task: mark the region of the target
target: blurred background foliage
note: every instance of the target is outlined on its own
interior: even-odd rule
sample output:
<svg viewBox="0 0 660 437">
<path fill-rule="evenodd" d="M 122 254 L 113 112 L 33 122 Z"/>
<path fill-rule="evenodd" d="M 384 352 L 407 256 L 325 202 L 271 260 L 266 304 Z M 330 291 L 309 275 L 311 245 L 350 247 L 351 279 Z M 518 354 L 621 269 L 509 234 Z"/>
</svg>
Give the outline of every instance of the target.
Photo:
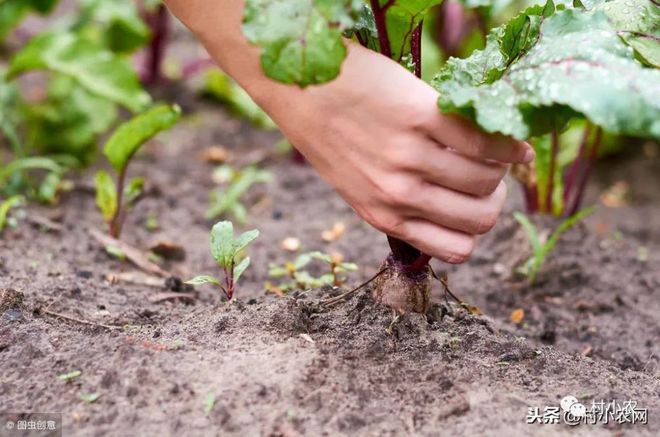
<svg viewBox="0 0 660 437">
<path fill-rule="evenodd" d="M 275 125 L 236 82 L 215 67 L 205 55 L 189 63 L 167 57 L 167 48 L 172 39 L 173 20 L 160 0 L 0 0 L 0 199 L 19 194 L 41 202 L 57 202 L 57 192 L 65 187 L 64 176 L 68 171 L 84 168 L 96 162 L 100 139 L 128 115 L 142 112 L 153 105 L 152 93 L 173 82 L 188 82 L 195 76 L 199 95 L 226 107 L 230 112 L 261 129 L 276 129 Z M 424 78 L 429 81 L 449 57 L 465 57 L 484 46 L 487 33 L 492 28 L 505 22 L 522 10 L 541 0 L 448 0 L 436 8 L 424 25 L 423 49 Z M 578 152 L 584 125 L 572 124 L 562 136 L 570 145 L 559 158 L 561 170 L 574 160 Z M 630 140 L 607 135 L 600 153 L 611 153 Z M 542 149 L 549 139 L 541 137 L 536 147 Z"/>
</svg>

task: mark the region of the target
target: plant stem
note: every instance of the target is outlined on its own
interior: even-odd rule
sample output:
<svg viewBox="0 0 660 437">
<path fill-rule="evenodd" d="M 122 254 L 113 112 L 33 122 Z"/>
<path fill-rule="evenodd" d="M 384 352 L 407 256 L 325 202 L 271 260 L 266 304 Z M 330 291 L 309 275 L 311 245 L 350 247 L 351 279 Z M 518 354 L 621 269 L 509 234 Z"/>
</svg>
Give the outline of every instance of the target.
<svg viewBox="0 0 660 437">
<path fill-rule="evenodd" d="M 557 165 L 557 160 L 559 149 L 559 135 L 556 130 L 551 133 L 551 152 L 549 170 L 547 188 L 546 197 L 544 202 L 543 211 L 544 212 L 552 214 L 553 210 L 553 200 L 555 176 Z"/>
<path fill-rule="evenodd" d="M 599 126 L 596 130 L 595 137 L 591 147 L 590 153 L 577 190 L 574 202 L 568 213 L 568 216 L 572 216 L 576 214 L 581 206 L 586 188 L 592 169 L 597 161 L 598 155 L 602 142 L 603 131 Z"/>
<path fill-rule="evenodd" d="M 114 214 L 109 223 L 109 232 L 112 237 L 116 239 L 119 239 L 123 227 L 124 211 L 123 199 L 126 174 L 126 166 L 119 171 L 116 186 L 116 209 Z"/>
<path fill-rule="evenodd" d="M 403 241 L 388 235 L 388 242 L 392 251 L 393 258 L 404 266 L 407 271 L 417 273 L 425 270 L 431 258 L 414 247 Z M 377 27 L 381 54 L 391 58 L 392 54 L 387 28 L 386 19 L 387 10 L 394 4 L 395 0 L 388 0 L 386 4 L 381 7 L 380 0 L 371 0 L 371 4 Z M 415 69 L 415 75 L 420 79 L 422 75 L 422 29 L 423 23 L 420 22 L 416 29 L 412 31 L 411 52 Z"/>
<path fill-rule="evenodd" d="M 523 185 L 524 197 L 525 195 L 526 212 L 529 214 L 533 214 L 537 213 L 539 209 L 538 194 L 538 186 L 536 185 L 527 187 Z"/>
<path fill-rule="evenodd" d="M 145 20 L 151 29 L 152 35 L 147 55 L 145 72 L 144 70 L 142 80 L 145 84 L 152 85 L 160 83 L 162 79 L 162 71 L 161 67 L 164 57 L 167 41 L 170 31 L 169 15 L 166 6 L 162 4 L 157 7 L 157 10 L 146 15 Z"/>
<path fill-rule="evenodd" d="M 422 78 L 422 39 L 423 21 L 421 21 L 416 29 L 412 32 L 411 47 L 411 52 L 413 59 L 415 70 L 415 74 L 418 78 Z"/>
<path fill-rule="evenodd" d="M 592 127 L 591 123 L 587 123 L 584 130 L 577 157 L 576 158 L 569 169 L 565 181 L 565 187 L 563 197 L 565 206 L 573 199 L 573 192 L 578 176 L 585 164 L 586 157 L 589 144 L 589 140 L 591 136 Z"/>
<path fill-rule="evenodd" d="M 371 5 L 378 33 L 380 53 L 390 58 L 392 57 L 391 47 L 387 30 L 386 18 L 387 10 L 394 4 L 395 0 L 390 0 L 383 6 L 380 5 L 380 0 L 370 0 Z"/>
</svg>

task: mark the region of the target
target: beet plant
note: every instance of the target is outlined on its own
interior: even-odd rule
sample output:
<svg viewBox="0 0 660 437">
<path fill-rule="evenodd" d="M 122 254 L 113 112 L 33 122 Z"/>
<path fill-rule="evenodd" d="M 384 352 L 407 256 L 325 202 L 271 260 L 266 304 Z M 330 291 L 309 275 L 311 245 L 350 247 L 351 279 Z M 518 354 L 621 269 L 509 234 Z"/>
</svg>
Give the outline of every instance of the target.
<svg viewBox="0 0 660 437">
<path fill-rule="evenodd" d="M 211 230 L 210 245 L 211 254 L 218 265 L 222 270 L 224 275 L 222 280 L 212 276 L 206 275 L 198 276 L 185 283 L 190 285 L 213 284 L 218 286 L 229 300 L 233 298 L 237 282 L 250 264 L 250 257 L 241 258 L 243 252 L 251 242 L 255 240 L 259 235 L 259 230 L 252 230 L 242 233 L 236 238 L 233 225 L 230 221 L 222 221 L 215 224 Z"/>
<path fill-rule="evenodd" d="M 341 254 L 329 254 L 318 251 L 299 254 L 293 261 L 289 261 L 282 265 L 271 264 L 269 270 L 269 276 L 272 278 L 287 278 L 275 286 L 269 283 L 266 284 L 266 290 L 282 294 L 291 291 L 295 289 L 306 290 L 313 288 L 317 288 L 328 285 L 334 287 L 341 287 L 346 281 L 345 273 L 358 271 L 358 266 L 354 263 L 346 262 Z M 321 276 L 316 277 L 309 272 L 307 268 L 312 261 L 317 261 L 325 266 L 326 270 Z"/>
<path fill-rule="evenodd" d="M 585 146 L 588 161 L 596 148 L 599 130 L 620 134 L 660 138 L 660 72 L 647 67 L 660 43 L 657 38 L 644 39 L 640 34 L 652 33 L 658 22 L 646 13 L 627 17 L 625 25 L 605 12 L 620 0 L 579 2 L 575 6 L 552 3 L 531 7 L 488 33 L 486 47 L 465 59 L 451 58 L 432 83 L 440 93 L 439 107 L 442 111 L 461 114 L 488 132 L 498 132 L 521 139 L 550 138 L 533 142 L 537 150 L 537 172 L 547 172 L 549 181 L 556 181 L 557 166 L 553 164 L 560 148 L 558 137 L 570 120 L 585 119 L 596 128 L 596 138 Z M 265 74 L 274 80 L 303 87 L 328 82 L 337 77 L 347 53 L 345 37 L 352 37 L 361 44 L 398 62 L 420 78 L 422 74 L 421 38 L 424 17 L 442 0 L 340 0 L 247 0 L 243 31 L 248 40 L 261 48 L 261 64 Z M 389 305 L 399 312 L 424 312 L 428 309 L 431 284 L 430 257 L 402 241 L 388 236 L 391 252 L 373 283 L 373 296 L 376 301 Z M 550 182 L 543 195 L 550 196 L 559 189 Z M 635 0 L 651 8 L 656 6 L 641 0 Z"/>
<path fill-rule="evenodd" d="M 115 238 L 119 238 L 126 218 L 127 211 L 140 194 L 145 179 L 137 177 L 127 182 L 127 168 L 132 158 L 142 145 L 161 132 L 168 129 L 178 121 L 182 113 L 178 106 L 160 105 L 154 107 L 119 126 L 106 143 L 103 151 L 111 166 L 116 173 L 116 182 L 109 173 L 103 170 L 97 172 L 95 178 L 97 205 L 108 225 L 110 235 Z"/>
</svg>

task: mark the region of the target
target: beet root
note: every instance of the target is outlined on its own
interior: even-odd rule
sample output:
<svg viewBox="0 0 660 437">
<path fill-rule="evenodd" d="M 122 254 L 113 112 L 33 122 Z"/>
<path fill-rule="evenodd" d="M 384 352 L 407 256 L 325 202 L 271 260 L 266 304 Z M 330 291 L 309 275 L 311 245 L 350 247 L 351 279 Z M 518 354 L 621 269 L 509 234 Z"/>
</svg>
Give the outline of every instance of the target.
<svg viewBox="0 0 660 437">
<path fill-rule="evenodd" d="M 390 255 L 385 261 L 382 267 L 382 273 L 374 280 L 373 285 L 372 297 L 375 302 L 391 307 L 399 314 L 404 314 L 412 312 L 421 313 L 426 313 L 429 306 L 431 290 L 431 276 L 428 269 L 415 272 L 406 269 L 404 265 L 397 261 Z"/>
</svg>

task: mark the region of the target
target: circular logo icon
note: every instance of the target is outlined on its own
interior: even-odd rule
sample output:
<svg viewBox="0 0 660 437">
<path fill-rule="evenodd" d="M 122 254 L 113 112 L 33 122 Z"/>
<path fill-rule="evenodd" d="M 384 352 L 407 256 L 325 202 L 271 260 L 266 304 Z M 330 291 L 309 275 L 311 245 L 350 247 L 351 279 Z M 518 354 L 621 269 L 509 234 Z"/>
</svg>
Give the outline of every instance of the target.
<svg viewBox="0 0 660 437">
<path fill-rule="evenodd" d="M 570 414 L 577 418 L 581 418 L 585 416 L 586 414 L 586 406 L 580 403 L 574 403 L 570 408 L 569 410 Z"/>
<path fill-rule="evenodd" d="M 569 413 L 571 406 L 578 403 L 578 399 L 575 396 L 569 395 L 561 399 L 560 403 L 560 407 L 565 411 Z"/>
<path fill-rule="evenodd" d="M 10 430 L 14 429 L 15 425 L 16 424 L 12 421 L 8 421 L 7 423 L 6 421 L 6 427 L 9 431 Z"/>
</svg>

